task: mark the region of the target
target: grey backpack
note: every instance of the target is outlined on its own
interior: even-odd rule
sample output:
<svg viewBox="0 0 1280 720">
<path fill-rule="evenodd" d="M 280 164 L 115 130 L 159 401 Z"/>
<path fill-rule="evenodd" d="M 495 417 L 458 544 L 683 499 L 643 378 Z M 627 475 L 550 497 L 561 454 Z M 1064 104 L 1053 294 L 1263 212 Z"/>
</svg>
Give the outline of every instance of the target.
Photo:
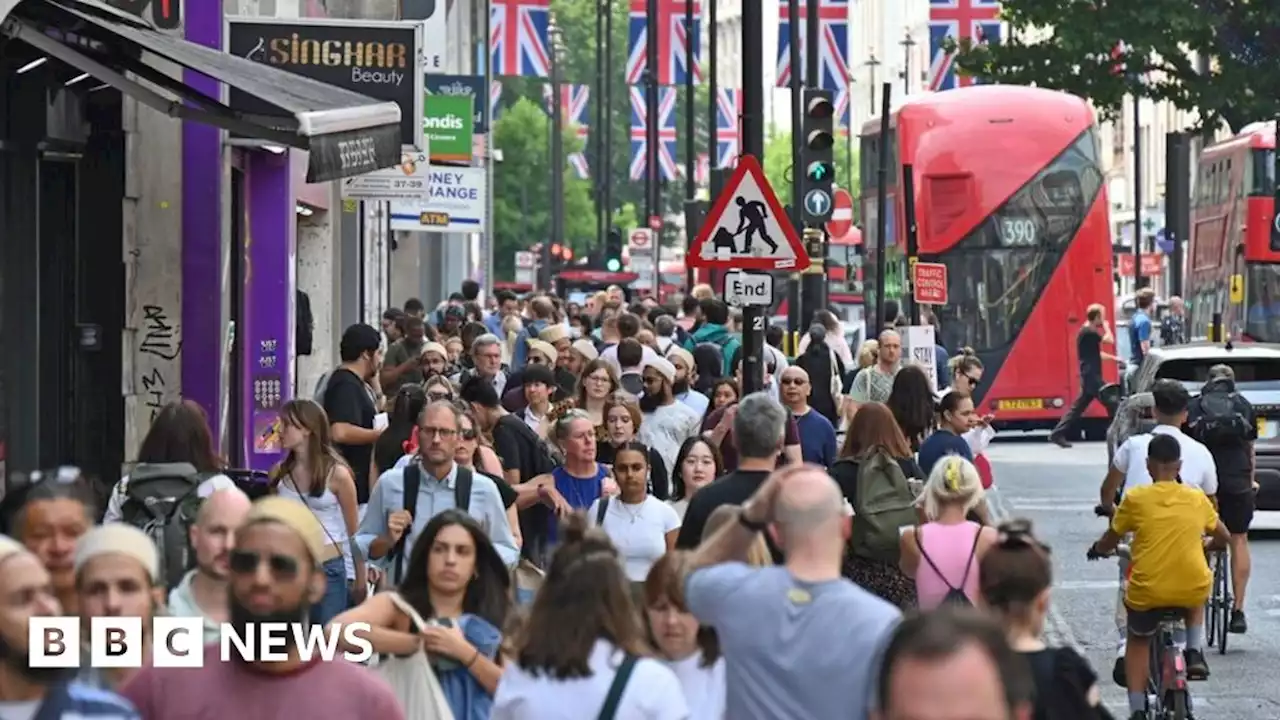
<svg viewBox="0 0 1280 720">
<path fill-rule="evenodd" d="M 189 463 L 144 464 L 135 467 L 128 477 L 128 481 L 120 492 L 124 494 L 121 511 L 123 521 L 144 531 L 156 545 L 160 561 L 160 585 L 171 589 L 180 582 L 187 569 L 190 552 L 189 529 L 195 519 L 200 503 L 198 488 L 209 475 L 201 474 Z"/>
</svg>

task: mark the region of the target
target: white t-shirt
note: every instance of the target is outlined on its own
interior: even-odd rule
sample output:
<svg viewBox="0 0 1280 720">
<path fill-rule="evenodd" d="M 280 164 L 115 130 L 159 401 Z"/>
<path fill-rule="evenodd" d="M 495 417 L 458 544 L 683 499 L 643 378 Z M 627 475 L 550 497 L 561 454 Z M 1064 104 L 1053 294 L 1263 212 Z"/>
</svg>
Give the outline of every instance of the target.
<svg viewBox="0 0 1280 720">
<path fill-rule="evenodd" d="M 617 670 L 623 660 L 623 653 L 606 640 L 597 640 L 588 660 L 588 665 L 592 673 L 589 677 L 558 680 L 542 672 L 537 678 L 526 672 L 515 662 L 508 663 L 498 687 L 491 713 L 491 720 L 579 720 L 596 717 L 603 707 Z M 621 698 L 614 720 L 688 720 L 692 719 L 678 677 L 664 664 L 656 659 L 642 658 L 637 661 Z"/>
<path fill-rule="evenodd" d="M 610 538 L 624 562 L 624 568 L 628 579 L 634 582 L 643 582 L 653 564 L 667 552 L 666 534 L 681 527 L 681 521 L 676 511 L 668 504 L 650 495 L 642 503 L 635 505 L 624 503 L 616 497 L 609 501 L 601 527 Z M 594 526 L 598 517 L 600 500 L 596 499 L 588 511 L 589 522 Z"/>
<path fill-rule="evenodd" d="M 1124 489 L 1153 483 L 1147 468 L 1148 445 L 1157 434 L 1174 436 L 1180 444 L 1182 465 L 1179 476 L 1184 484 L 1201 489 L 1207 495 L 1212 496 L 1216 494 L 1218 487 L 1216 468 L 1212 455 L 1204 445 L 1172 426 L 1158 425 L 1151 432 L 1132 436 L 1117 449 L 1113 459 L 1113 466 L 1125 474 Z"/>
<path fill-rule="evenodd" d="M 725 713 L 726 692 L 725 677 L 725 660 L 722 656 L 709 666 L 704 666 L 702 653 L 700 650 L 689 657 L 678 661 L 671 661 L 667 663 L 679 680 L 689 707 L 691 720 L 723 720 Z"/>
</svg>

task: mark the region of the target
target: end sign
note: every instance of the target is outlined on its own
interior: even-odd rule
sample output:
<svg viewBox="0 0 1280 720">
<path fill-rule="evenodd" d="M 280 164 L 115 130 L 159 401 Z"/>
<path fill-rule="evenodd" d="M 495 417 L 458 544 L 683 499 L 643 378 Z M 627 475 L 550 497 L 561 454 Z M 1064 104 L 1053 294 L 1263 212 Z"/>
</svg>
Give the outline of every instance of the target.
<svg viewBox="0 0 1280 720">
<path fill-rule="evenodd" d="M 914 301 L 919 304 L 944 305 L 948 303 L 948 277 L 946 265 L 939 263 L 933 263 L 915 262 L 913 266 L 913 273 Z"/>
</svg>

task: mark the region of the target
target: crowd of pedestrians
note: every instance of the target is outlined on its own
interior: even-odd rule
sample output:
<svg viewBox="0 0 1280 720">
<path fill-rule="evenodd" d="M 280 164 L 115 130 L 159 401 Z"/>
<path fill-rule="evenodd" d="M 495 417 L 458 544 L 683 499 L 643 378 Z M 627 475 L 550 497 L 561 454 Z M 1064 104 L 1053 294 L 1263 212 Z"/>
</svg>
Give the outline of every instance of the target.
<svg viewBox="0 0 1280 720">
<path fill-rule="evenodd" d="M 821 314 L 795 362 L 770 352 L 763 391 L 742 396 L 742 348 L 727 306 L 700 287 L 679 307 L 627 302 L 618 287 L 576 304 L 543 295 L 521 299 L 500 291 L 485 308 L 469 283 L 430 314 L 416 299 L 384 315 L 381 329 L 355 324 L 341 336 L 341 364 L 322 379 L 313 397 L 284 405 L 279 428 L 284 457 L 265 479 L 234 472 L 219 460 L 201 407 L 185 400 L 162 409 L 141 447 L 138 466 L 101 494 L 99 482 L 71 470 L 25 478 L 0 503 L 2 577 L 0 717 L 83 718 L 283 717 L 476 720 L 561 718 L 760 719 L 840 717 L 927 720 L 1096 716 L 1054 714 L 1057 705 L 1104 716 L 1089 666 L 1069 649 L 1046 647 L 1040 637 L 1051 579 L 1047 552 L 1024 522 L 993 528 L 985 523 L 985 477 L 975 462 L 994 433 L 968 397 L 983 372 L 976 356 L 960 351 L 945 366 L 943 385 L 901 361 L 901 339 L 890 330 L 855 355 L 834 318 Z M 215 642 L 203 668 L 83 669 L 62 674 L 29 666 L 28 619 L 41 615 L 141 617 L 145 628 L 158 613 L 203 619 L 207 640 L 216 640 L 222 623 L 303 622 L 336 627 L 365 622 L 375 658 L 368 664 L 306 661 L 291 643 L 284 663 L 218 662 Z M 19 703 L 34 703 L 35 715 L 6 714 Z"/>
</svg>

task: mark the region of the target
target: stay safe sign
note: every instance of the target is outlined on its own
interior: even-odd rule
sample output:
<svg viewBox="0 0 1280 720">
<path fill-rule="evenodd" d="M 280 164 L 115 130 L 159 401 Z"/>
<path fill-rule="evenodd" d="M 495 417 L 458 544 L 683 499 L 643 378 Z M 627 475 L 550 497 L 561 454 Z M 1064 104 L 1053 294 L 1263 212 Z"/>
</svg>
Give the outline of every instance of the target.
<svg viewBox="0 0 1280 720">
<path fill-rule="evenodd" d="M 689 267 L 767 270 L 786 270 L 808 265 L 810 260 L 795 230 L 768 182 L 757 159 L 750 155 L 742 155 L 733 175 L 711 209 L 686 259 Z"/>
</svg>

